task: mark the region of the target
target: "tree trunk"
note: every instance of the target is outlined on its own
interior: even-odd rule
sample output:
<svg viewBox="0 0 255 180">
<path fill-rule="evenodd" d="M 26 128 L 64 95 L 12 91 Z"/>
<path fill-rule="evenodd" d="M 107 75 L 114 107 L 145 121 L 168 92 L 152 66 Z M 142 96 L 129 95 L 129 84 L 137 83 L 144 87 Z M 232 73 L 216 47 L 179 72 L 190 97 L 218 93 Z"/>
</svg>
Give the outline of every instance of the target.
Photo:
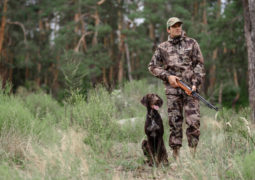
<svg viewBox="0 0 255 180">
<path fill-rule="evenodd" d="M 218 11 L 217 12 L 217 18 L 219 18 L 221 13 L 221 3 L 222 5 L 221 0 L 217 0 Z"/>
<path fill-rule="evenodd" d="M 218 54 L 218 48 L 216 48 L 213 52 L 212 61 L 212 65 L 209 71 L 209 78 L 210 76 L 209 83 L 210 83 L 208 89 L 209 94 L 212 93 L 213 93 L 214 85 L 215 87 L 216 77 L 216 61 Z M 218 9 L 217 10 L 217 15 L 216 13 L 217 20 L 220 16 L 221 2 L 221 1 L 222 0 L 217 0 Z"/>
<path fill-rule="evenodd" d="M 125 43 L 125 47 L 127 62 L 128 71 L 128 75 L 129 81 L 132 81 L 133 80 L 132 76 L 132 72 L 130 58 L 130 54 L 129 50 L 128 45 L 129 44 Z"/>
<path fill-rule="evenodd" d="M 85 53 L 87 50 L 86 35 L 90 33 L 91 32 L 86 32 L 85 23 L 82 18 L 80 18 L 81 24 L 82 28 L 81 26 L 82 33 L 84 36 L 82 41 L 83 45 L 83 49 Z"/>
<path fill-rule="evenodd" d="M 91 34 L 92 33 L 91 31 L 89 32 L 86 31 L 85 22 L 84 22 L 82 17 L 80 8 L 78 9 L 79 13 L 76 13 L 74 16 L 74 20 L 76 23 L 75 29 L 74 29 L 76 34 L 81 35 L 81 37 L 78 42 L 79 43 L 75 46 L 74 50 L 75 52 L 79 52 L 79 50 L 82 43 L 83 51 L 84 52 L 88 51 L 87 50 L 86 36 Z M 97 38 L 96 38 L 94 43 L 96 44 L 97 42 Z M 99 24 L 99 20 L 97 20 L 98 22 Z M 56 26 L 55 27 L 56 29 Z"/>
<path fill-rule="evenodd" d="M 209 24 L 207 22 L 207 13 L 206 8 L 207 10 L 206 0 L 203 0 L 203 24 L 205 25 Z"/>
<path fill-rule="evenodd" d="M 118 32 L 119 30 L 118 37 L 118 42 L 119 40 L 118 48 L 119 52 L 117 53 L 119 54 L 118 57 L 119 60 L 118 65 L 118 83 L 122 83 L 123 79 L 124 69 L 123 65 L 124 65 L 123 61 L 124 53 L 124 37 L 122 33 L 123 25 L 123 15 L 121 9 L 122 11 L 122 6 L 123 2 L 122 0 L 118 0 L 119 7 L 118 12 Z"/>
<path fill-rule="evenodd" d="M 9 58 L 7 54 L 8 54 L 6 49 L 3 49 L 2 52 L 1 56 L 2 58 L 2 63 L 4 63 L 0 66 L 2 66 L 1 68 L 1 72 L 0 72 L 1 74 L 2 88 L 5 88 L 8 77 L 8 67 L 7 69 L 6 65 L 8 61 L 8 57 Z"/>
<path fill-rule="evenodd" d="M 115 33 L 111 32 L 110 41 L 110 47 L 111 45 L 109 52 L 110 57 L 112 60 L 113 62 L 114 60 L 114 55 L 113 57 L 114 52 L 113 54 L 114 50 L 114 34 Z M 114 74 L 113 67 L 114 69 L 113 65 L 110 66 L 109 75 L 109 84 L 112 85 L 113 81 L 113 72 Z M 114 64 L 114 63 L 115 62 L 111 63 Z"/>
<path fill-rule="evenodd" d="M 53 92 L 54 94 L 57 93 L 58 88 L 59 86 L 58 82 L 59 68 L 59 63 L 60 65 L 59 61 L 60 61 L 59 55 L 57 55 L 56 60 L 56 64 L 53 64 L 52 71 L 53 75 L 52 86 Z"/>
<path fill-rule="evenodd" d="M 102 78 L 104 85 L 108 86 L 106 85 L 108 85 L 106 73 L 106 69 L 104 66 L 102 69 Z M 109 47 L 107 47 L 108 45 L 108 41 L 107 37 L 104 37 L 104 47 L 107 48 Z"/>
<path fill-rule="evenodd" d="M 38 62 L 37 65 L 37 74 L 36 83 L 37 87 L 40 87 L 41 81 L 41 76 L 40 78 L 41 74 L 41 66 L 42 68 L 41 63 Z"/>
<path fill-rule="evenodd" d="M 217 58 L 218 51 L 217 47 L 213 52 L 212 60 L 213 62 L 211 67 L 209 71 L 209 84 L 208 91 L 210 95 L 213 91 L 215 84 L 216 80 L 216 76 L 215 71 L 216 73 L 216 67 L 215 62 Z"/>
<path fill-rule="evenodd" d="M 106 68 L 102 68 L 102 77 L 103 83 L 106 87 L 108 85 L 107 80 L 106 72 Z"/>
<path fill-rule="evenodd" d="M 98 37 L 97 39 L 98 35 L 98 27 L 100 22 L 99 13 L 98 15 L 98 10 L 96 7 L 96 11 L 94 15 L 95 23 L 95 30 L 92 42 L 92 46 L 93 46 L 97 45 L 98 41 Z"/>
<path fill-rule="evenodd" d="M 194 2 L 193 6 L 193 10 L 192 21 L 195 21 L 196 17 L 198 14 L 198 2 Z"/>
<path fill-rule="evenodd" d="M 79 13 L 75 13 L 74 18 L 74 20 L 76 24 L 75 29 L 75 33 L 78 34 L 79 34 L 79 30 L 80 30 L 79 26 L 78 22 L 79 23 L 80 18 L 80 14 Z"/>
<path fill-rule="evenodd" d="M 218 102 L 221 106 L 222 102 L 222 97 L 223 85 L 221 81 L 220 85 L 219 90 Z"/>
<path fill-rule="evenodd" d="M 235 67 L 233 71 L 234 75 L 234 83 L 237 89 L 239 87 L 238 78 L 236 70 L 236 69 Z M 237 101 L 238 101 L 240 97 L 240 93 L 238 91 L 233 101 L 232 102 L 232 107 L 234 110 Z"/>
<path fill-rule="evenodd" d="M 6 77 L 5 73 L 6 75 L 6 68 L 3 62 L 4 61 L 3 54 L 2 56 L 4 37 L 6 21 L 7 4 L 7 1 L 9 0 L 4 0 L 3 13 L 1 21 L 0 34 L 0 58 L 2 59 L 0 63 L 0 76 L 2 77 L 0 77 L 2 81 L 2 87 L 6 86 L 5 85 Z"/>
<path fill-rule="evenodd" d="M 26 53 L 25 62 L 25 82 L 27 82 L 29 78 L 29 70 L 28 65 L 29 55 L 30 54 Z"/>
<path fill-rule="evenodd" d="M 59 86 L 58 78 L 59 74 L 60 59 L 59 52 L 58 52 L 56 56 L 56 63 L 52 65 L 52 75 L 53 73 L 52 83 L 51 85 L 52 91 L 54 95 L 57 94 Z M 58 22 L 56 22 L 54 28 L 54 33 L 57 34 L 57 30 Z"/>
<path fill-rule="evenodd" d="M 121 58 L 118 65 L 118 71 L 119 69 L 118 74 L 118 83 L 121 83 L 123 80 L 123 70 L 124 72 L 123 65 L 123 61 L 122 56 Z"/>
<path fill-rule="evenodd" d="M 155 28 L 153 23 L 150 23 L 149 26 L 149 35 L 150 39 L 154 41 L 155 39 Z"/>
<path fill-rule="evenodd" d="M 13 67 L 10 67 L 8 77 L 8 81 L 11 82 L 12 82 L 13 78 Z M 12 66 L 13 64 L 13 55 L 10 55 L 10 61 L 9 61 Z"/>
<path fill-rule="evenodd" d="M 41 61 L 36 60 L 38 61 L 37 64 L 37 72 L 36 83 L 37 87 L 40 87 L 41 81 L 41 70 L 42 66 L 40 62 Z M 39 28 L 40 36 L 39 41 L 43 41 L 43 23 L 41 19 L 39 21 Z M 41 56 L 40 52 L 41 53 L 39 49 L 38 53 L 38 57 L 39 57 Z M 40 11 L 39 13 L 41 13 Z"/>
<path fill-rule="evenodd" d="M 244 14 L 244 19 L 245 21 L 244 26 L 246 42 L 248 54 L 248 64 L 249 82 L 249 102 L 251 110 L 251 119 L 254 124 L 255 122 L 255 0 L 243 0 Z"/>
<path fill-rule="evenodd" d="M 6 22 L 6 18 L 7 6 L 7 1 L 9 0 L 4 0 L 4 4 L 2 17 L 1 21 L 0 36 L 0 55 L 1 55 L 3 44 L 4 38 L 4 34 Z"/>
<path fill-rule="evenodd" d="M 111 66 L 109 72 L 109 80 L 112 85 L 113 82 L 113 66 Z"/>
</svg>

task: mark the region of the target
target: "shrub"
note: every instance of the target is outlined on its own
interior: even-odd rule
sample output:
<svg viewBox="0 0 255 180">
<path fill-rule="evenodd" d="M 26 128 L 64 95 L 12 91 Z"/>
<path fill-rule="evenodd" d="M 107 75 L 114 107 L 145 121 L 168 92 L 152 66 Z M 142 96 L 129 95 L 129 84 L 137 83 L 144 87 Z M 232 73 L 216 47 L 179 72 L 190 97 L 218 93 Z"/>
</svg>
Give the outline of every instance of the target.
<svg viewBox="0 0 255 180">
<path fill-rule="evenodd" d="M 9 129 L 12 127 L 13 127 L 17 130 L 21 131 L 22 132 L 26 132 L 30 131 L 33 126 L 34 122 L 32 113 L 29 110 L 24 104 L 24 103 L 17 98 L 15 98 L 12 96 L 5 95 L 1 94 L 0 97 L 1 101 L 0 102 L 0 131 L 2 131 L 4 129 L 8 130 Z"/>
<path fill-rule="evenodd" d="M 58 103 L 58 102 L 51 97 L 51 96 L 46 94 L 42 92 L 38 92 L 36 93 L 30 94 L 24 98 L 24 101 L 26 106 L 33 114 L 36 118 L 41 119 L 42 119 L 50 115 L 54 117 L 50 120 L 52 120 L 56 122 L 59 122 L 63 117 L 64 112 L 62 108 Z"/>
<path fill-rule="evenodd" d="M 242 156 L 237 156 L 234 161 L 234 167 L 231 169 L 227 171 L 226 175 L 228 178 L 235 179 L 241 179 L 250 180 L 254 180 L 255 174 L 255 170 L 254 172 L 255 166 L 255 162 L 254 164 L 255 158 L 255 151 L 254 151 L 249 154 L 247 153 L 244 157 Z"/>
</svg>

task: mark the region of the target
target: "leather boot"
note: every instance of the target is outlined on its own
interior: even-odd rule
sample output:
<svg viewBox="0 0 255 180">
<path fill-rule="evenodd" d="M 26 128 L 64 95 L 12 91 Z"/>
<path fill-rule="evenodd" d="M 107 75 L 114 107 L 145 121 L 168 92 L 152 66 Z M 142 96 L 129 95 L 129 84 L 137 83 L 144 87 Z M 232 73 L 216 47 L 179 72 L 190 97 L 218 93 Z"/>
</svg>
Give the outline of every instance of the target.
<svg viewBox="0 0 255 180">
<path fill-rule="evenodd" d="M 173 151 L 173 157 L 177 162 L 179 160 L 180 152 L 180 148 L 174 148 Z"/>
</svg>

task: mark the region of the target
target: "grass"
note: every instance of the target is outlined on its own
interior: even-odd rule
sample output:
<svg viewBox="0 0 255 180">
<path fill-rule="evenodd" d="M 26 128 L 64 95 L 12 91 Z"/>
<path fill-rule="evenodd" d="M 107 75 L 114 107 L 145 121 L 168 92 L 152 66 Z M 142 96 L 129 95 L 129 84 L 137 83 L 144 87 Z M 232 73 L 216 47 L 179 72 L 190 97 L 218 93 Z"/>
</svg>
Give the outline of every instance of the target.
<svg viewBox="0 0 255 180">
<path fill-rule="evenodd" d="M 141 148 L 141 143 L 144 137 L 144 125 L 146 110 L 140 103 L 141 98 L 148 93 L 158 93 L 166 103 L 163 84 L 159 83 L 149 83 L 145 80 L 127 82 L 122 88 L 114 90 L 110 93 L 100 86 L 90 91 L 86 97 L 74 92 L 71 97 L 65 100 L 61 105 L 49 95 L 42 92 L 11 95 L 4 91 L 0 92 L 0 128 L 0 173 L 1 179 L 255 179 L 253 163 L 255 159 L 254 142 L 254 126 L 249 119 L 249 108 L 240 109 L 238 113 L 228 109 L 223 109 L 217 113 L 201 105 L 201 134 L 196 159 L 191 158 L 184 131 L 183 147 L 181 149 L 180 163 L 176 163 L 171 156 L 171 151 L 168 145 L 169 129 L 167 117 L 167 106 L 165 102 L 160 111 L 164 124 L 165 131 L 164 138 L 169 157 L 170 165 L 166 167 L 152 168 L 143 164 L 144 157 Z"/>
</svg>

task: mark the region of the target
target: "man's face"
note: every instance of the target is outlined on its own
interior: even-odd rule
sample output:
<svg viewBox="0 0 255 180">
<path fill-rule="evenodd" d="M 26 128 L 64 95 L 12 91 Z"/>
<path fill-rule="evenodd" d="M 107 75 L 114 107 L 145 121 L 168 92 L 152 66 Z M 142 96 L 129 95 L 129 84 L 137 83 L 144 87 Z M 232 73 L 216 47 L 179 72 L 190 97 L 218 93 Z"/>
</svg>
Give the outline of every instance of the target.
<svg viewBox="0 0 255 180">
<path fill-rule="evenodd" d="M 167 29 L 167 31 L 170 35 L 172 39 L 173 38 L 176 37 L 181 36 L 182 30 L 182 24 L 179 22 L 175 24 L 169 27 L 171 28 Z"/>
</svg>

